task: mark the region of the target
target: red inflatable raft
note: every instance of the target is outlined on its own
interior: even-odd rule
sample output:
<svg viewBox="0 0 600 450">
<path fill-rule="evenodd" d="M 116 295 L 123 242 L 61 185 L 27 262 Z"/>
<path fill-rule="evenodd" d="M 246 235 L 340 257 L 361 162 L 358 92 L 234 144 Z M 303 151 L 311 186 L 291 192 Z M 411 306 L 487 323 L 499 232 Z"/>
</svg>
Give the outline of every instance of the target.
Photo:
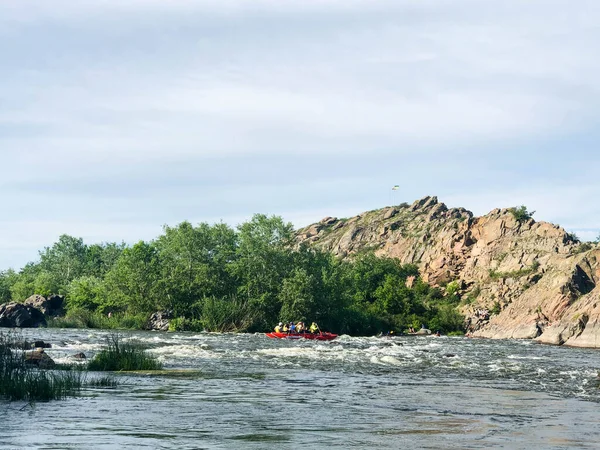
<svg viewBox="0 0 600 450">
<path fill-rule="evenodd" d="M 327 341 L 332 340 L 338 337 L 339 335 L 327 332 L 322 332 L 313 334 L 309 333 L 292 333 L 274 332 L 270 332 L 265 335 L 270 338 L 287 339 L 307 339 L 312 340 Z"/>
</svg>

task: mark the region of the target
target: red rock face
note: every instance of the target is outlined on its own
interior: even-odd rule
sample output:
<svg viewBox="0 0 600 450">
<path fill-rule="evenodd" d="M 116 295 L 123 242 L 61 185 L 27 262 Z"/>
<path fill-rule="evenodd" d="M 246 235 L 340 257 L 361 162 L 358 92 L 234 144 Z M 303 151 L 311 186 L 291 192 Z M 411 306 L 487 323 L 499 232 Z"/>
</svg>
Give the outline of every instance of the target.
<svg viewBox="0 0 600 450">
<path fill-rule="evenodd" d="M 401 205 L 364 213 L 354 218 L 310 226 L 298 232 L 298 242 L 304 241 L 345 258 L 366 247 L 376 249 L 376 254 L 398 258 L 401 262 L 417 264 L 425 281 L 433 284 L 442 285 L 455 280 L 465 287 L 461 294 L 477 297 L 472 304 L 463 308 L 465 315 L 472 316 L 477 309 L 491 309 L 497 302 L 501 310 L 500 314 L 491 316 L 490 320 L 473 333 L 477 336 L 495 338 L 537 338 L 542 342 L 600 347 L 600 299 L 600 290 L 596 287 L 600 278 L 600 250 L 597 245 L 589 249 L 577 242 L 563 229 L 555 225 L 530 219 L 518 221 L 509 209 L 495 209 L 485 216 L 474 218 L 472 213 L 462 208 L 449 209 L 435 197 L 426 197 L 410 205 Z M 585 323 L 579 319 L 583 316 L 587 317 Z"/>
</svg>

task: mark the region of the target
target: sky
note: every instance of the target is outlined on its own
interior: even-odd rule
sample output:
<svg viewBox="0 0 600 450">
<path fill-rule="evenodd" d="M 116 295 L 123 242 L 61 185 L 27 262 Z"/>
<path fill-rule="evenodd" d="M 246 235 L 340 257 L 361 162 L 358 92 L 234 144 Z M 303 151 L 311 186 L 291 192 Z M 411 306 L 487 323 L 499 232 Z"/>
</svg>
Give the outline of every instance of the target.
<svg viewBox="0 0 600 450">
<path fill-rule="evenodd" d="M 537 220 L 555 222 L 586 241 L 600 234 L 600 57 L 600 2 L 596 0 L 186 0 L 22 0 L 0 2 L 0 269 L 21 267 L 64 234 L 82 237 L 86 243 L 149 240 L 159 236 L 164 224 L 175 225 L 181 221 L 240 224 L 258 213 L 277 215 L 301 228 L 326 216 L 345 217 L 434 194 L 450 207 L 462 206 L 481 216 L 495 208 L 525 204 Z"/>
</svg>

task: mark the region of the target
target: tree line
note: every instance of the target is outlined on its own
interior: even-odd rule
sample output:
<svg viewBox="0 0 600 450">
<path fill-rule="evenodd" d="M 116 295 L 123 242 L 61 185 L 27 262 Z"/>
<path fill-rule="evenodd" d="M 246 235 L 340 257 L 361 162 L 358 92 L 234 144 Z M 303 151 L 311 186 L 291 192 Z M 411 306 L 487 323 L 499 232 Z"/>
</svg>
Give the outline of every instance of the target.
<svg viewBox="0 0 600 450">
<path fill-rule="evenodd" d="M 86 245 L 82 239 L 63 234 L 55 244 L 40 251 L 38 261 L 29 263 L 19 271 L 7 270 L 0 273 L 0 303 L 23 300 L 33 294 L 65 294 L 68 317 L 83 313 L 101 316 L 135 315 L 147 317 L 155 311 L 167 310 L 173 313 L 172 328 L 182 330 L 239 331 L 266 331 L 279 321 L 317 321 L 322 328 L 340 333 L 367 335 L 390 330 L 400 331 L 425 324 L 431 329 L 449 332 L 462 330 L 462 317 L 456 309 L 459 299 L 454 289 L 433 288 L 421 280 L 417 266 L 401 265 L 397 259 L 376 256 L 369 251 L 345 260 L 308 246 L 294 244 L 294 228 L 279 217 L 258 214 L 235 229 L 223 223 L 193 225 L 186 221 L 174 227 L 165 226 L 162 234 L 150 242 L 141 241 L 132 245 L 109 243 Z"/>
</svg>

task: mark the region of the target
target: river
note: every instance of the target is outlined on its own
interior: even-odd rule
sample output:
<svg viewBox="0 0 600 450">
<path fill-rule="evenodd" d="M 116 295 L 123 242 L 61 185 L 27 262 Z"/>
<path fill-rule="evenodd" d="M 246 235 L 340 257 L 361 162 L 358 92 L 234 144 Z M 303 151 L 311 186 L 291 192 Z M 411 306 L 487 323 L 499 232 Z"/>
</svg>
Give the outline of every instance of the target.
<svg viewBox="0 0 600 450">
<path fill-rule="evenodd" d="M 332 342 L 274 340 L 259 334 L 124 332 L 124 338 L 141 340 L 173 373 L 159 376 L 117 374 L 117 388 L 87 388 L 76 398 L 32 405 L 20 403 L 0 403 L 0 448 L 54 449 L 75 448 L 219 449 L 320 448 L 396 449 L 405 447 L 438 449 L 481 448 L 598 448 L 600 440 L 600 391 L 599 384 L 600 354 L 598 350 L 543 346 L 530 341 L 468 339 L 459 337 L 417 337 L 373 338 L 343 336 Z M 77 351 L 91 356 L 101 348 L 109 331 L 44 329 L 22 331 L 24 339 L 42 339 L 54 346 L 46 351 L 58 362 L 68 362 Z"/>
</svg>

